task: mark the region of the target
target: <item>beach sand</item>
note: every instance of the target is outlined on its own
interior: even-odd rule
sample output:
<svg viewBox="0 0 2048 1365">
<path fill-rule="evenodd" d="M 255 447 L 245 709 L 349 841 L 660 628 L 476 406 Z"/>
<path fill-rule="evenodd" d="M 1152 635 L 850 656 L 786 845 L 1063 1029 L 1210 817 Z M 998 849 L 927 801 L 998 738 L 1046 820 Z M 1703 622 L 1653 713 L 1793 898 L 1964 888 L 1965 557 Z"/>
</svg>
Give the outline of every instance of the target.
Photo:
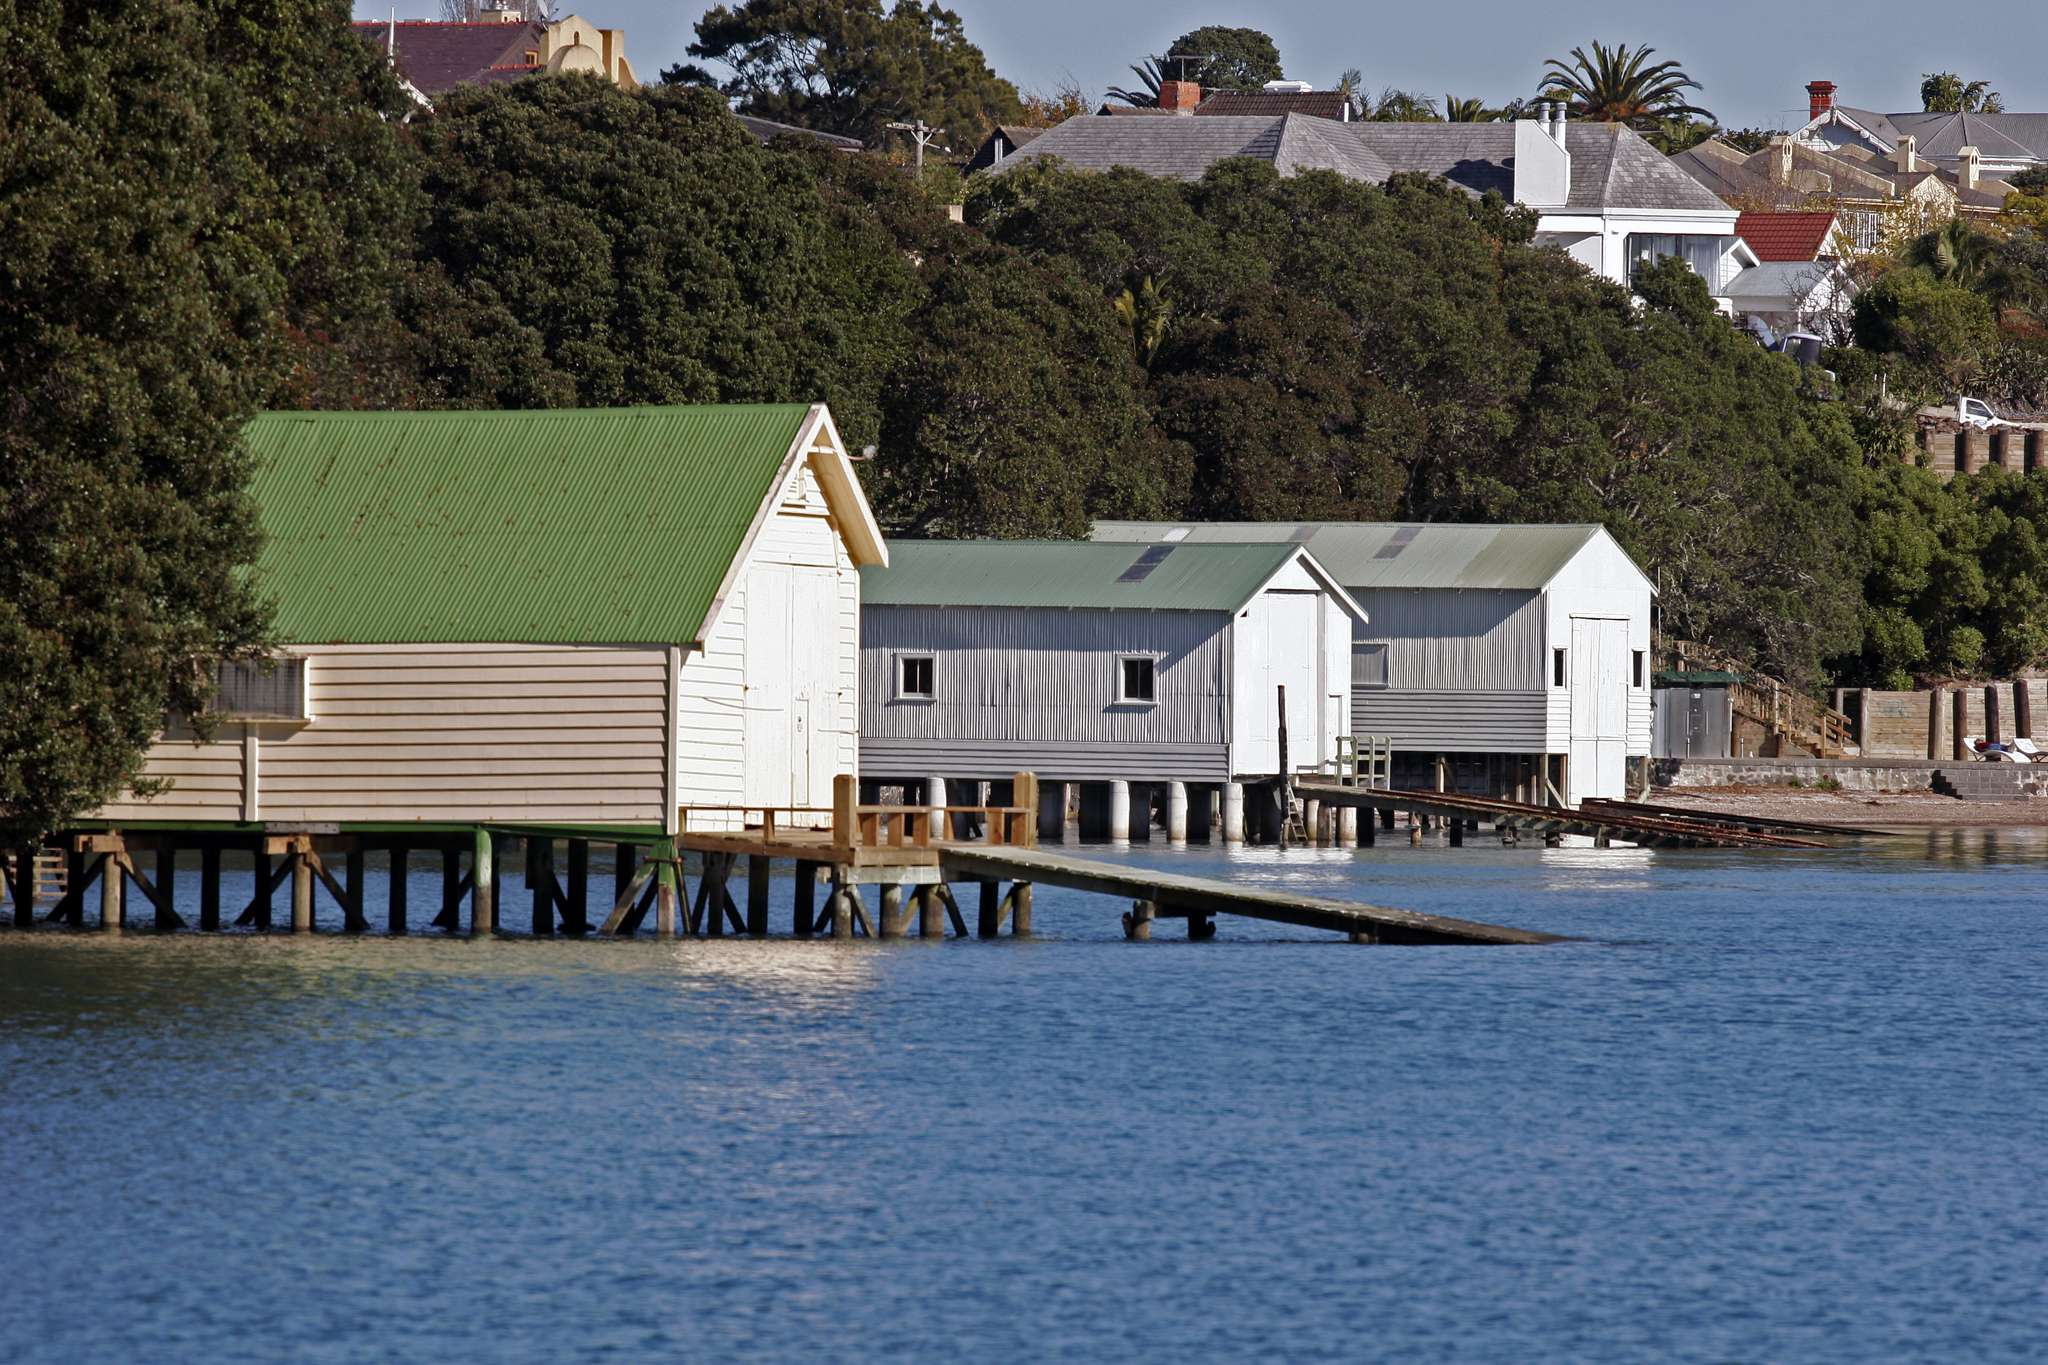
<svg viewBox="0 0 2048 1365">
<path fill-rule="evenodd" d="M 1855 825 L 1877 828 L 1961 826 L 2048 827 L 2048 797 L 2005 802 L 1968 802 L 1928 792 L 1831 792 L 1775 786 L 1730 786 L 1707 788 L 1657 788 L 1648 798 L 1652 803 L 1824 824 Z"/>
</svg>

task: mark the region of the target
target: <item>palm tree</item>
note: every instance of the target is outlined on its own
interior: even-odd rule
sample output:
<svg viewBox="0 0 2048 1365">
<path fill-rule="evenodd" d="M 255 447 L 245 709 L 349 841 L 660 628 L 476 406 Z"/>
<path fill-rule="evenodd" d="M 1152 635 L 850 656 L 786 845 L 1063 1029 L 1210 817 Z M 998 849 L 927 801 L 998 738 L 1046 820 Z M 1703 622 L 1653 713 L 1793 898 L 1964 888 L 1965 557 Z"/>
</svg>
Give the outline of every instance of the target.
<svg viewBox="0 0 2048 1365">
<path fill-rule="evenodd" d="M 1989 234 L 1980 232 L 1959 215 L 1950 219 L 1943 227 L 1916 240 L 1907 250 L 1908 263 L 1926 267 L 1939 281 L 1974 289 L 1981 283 L 1987 269 L 1993 265 L 1995 241 Z"/>
<path fill-rule="evenodd" d="M 1633 48 L 1623 43 L 1610 48 L 1596 41 L 1590 44 L 1590 57 L 1584 48 L 1573 48 L 1570 63 L 1554 58 L 1548 61 L 1541 95 L 1565 99 L 1573 116 L 1596 121 L 1624 123 L 1638 128 L 1653 127 L 1665 119 L 1696 117 L 1712 122 L 1712 112 L 1687 102 L 1684 92 L 1703 88 L 1673 61 L 1650 63 L 1655 50 L 1646 44 Z"/>
<path fill-rule="evenodd" d="M 1159 104 L 1160 87 L 1165 78 L 1159 58 L 1154 57 L 1130 68 L 1139 79 L 1142 88 L 1131 89 L 1112 87 L 1106 91 L 1106 99 L 1124 103 L 1133 107 L 1156 108 Z"/>
<path fill-rule="evenodd" d="M 1392 122 L 1442 122 L 1434 98 L 1389 87 L 1382 91 L 1377 100 L 1365 99 L 1364 115 L 1369 121 Z"/>
<path fill-rule="evenodd" d="M 1125 288 L 1113 303 L 1114 311 L 1131 333 L 1137 360 L 1141 366 L 1148 369 L 1166 337 L 1171 322 L 1172 304 L 1156 287 L 1153 278 L 1147 274 L 1138 289 Z"/>
<path fill-rule="evenodd" d="M 1482 99 L 1456 97 L 1446 93 L 1443 100 L 1443 117 L 1446 122 L 1457 123 L 1475 123 L 1496 121 L 1499 117 L 1498 111 L 1487 108 Z"/>
<path fill-rule="evenodd" d="M 1954 72 L 1924 74 L 1921 90 L 1924 112 L 1979 113 L 1994 114 L 2003 112 L 2002 97 L 1984 80 L 1965 82 Z"/>
</svg>

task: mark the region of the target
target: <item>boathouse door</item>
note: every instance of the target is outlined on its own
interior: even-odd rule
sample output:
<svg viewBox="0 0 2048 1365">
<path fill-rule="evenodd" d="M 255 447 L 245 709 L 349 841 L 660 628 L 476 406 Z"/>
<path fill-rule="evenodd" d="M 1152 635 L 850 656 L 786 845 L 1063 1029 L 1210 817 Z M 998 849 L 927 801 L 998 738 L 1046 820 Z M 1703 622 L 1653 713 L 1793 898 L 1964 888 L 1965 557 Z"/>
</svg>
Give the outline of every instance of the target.
<svg viewBox="0 0 2048 1365">
<path fill-rule="evenodd" d="M 1567 800 L 1574 805 L 1588 798 L 1625 799 L 1626 720 L 1628 692 L 1628 622 L 1623 619 L 1572 617 L 1570 652 L 1568 657 L 1571 721 Z"/>
<path fill-rule="evenodd" d="M 833 648 L 837 587 L 833 577 L 785 565 L 763 564 L 748 573 L 745 603 L 744 801 L 750 805 L 804 806 L 829 804 L 836 759 L 837 651 Z"/>
</svg>

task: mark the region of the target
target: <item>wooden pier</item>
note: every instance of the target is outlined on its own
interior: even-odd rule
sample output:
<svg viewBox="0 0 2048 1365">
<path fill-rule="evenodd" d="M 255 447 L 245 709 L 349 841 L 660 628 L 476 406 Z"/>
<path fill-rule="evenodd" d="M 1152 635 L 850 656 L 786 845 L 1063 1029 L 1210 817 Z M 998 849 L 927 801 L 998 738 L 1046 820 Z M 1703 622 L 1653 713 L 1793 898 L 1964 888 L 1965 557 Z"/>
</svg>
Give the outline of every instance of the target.
<svg viewBox="0 0 2048 1365">
<path fill-rule="evenodd" d="M 1596 798 L 1582 802 L 1581 809 L 1658 818 L 1673 818 L 1726 826 L 1757 833 L 1838 837 L 1883 837 L 1886 831 L 1856 826 L 1759 816 L 1702 808 Z"/>
<path fill-rule="evenodd" d="M 1303 778 L 1292 785 L 1297 798 L 1329 806 L 1350 806 L 1377 811 L 1389 825 L 1395 812 L 1443 822 L 1454 845 L 1462 843 L 1466 828 L 1484 823 L 1515 839 L 1526 833 L 1547 837 L 1571 834 L 1592 837 L 1597 847 L 1619 842 L 1645 847 L 1678 848 L 1826 848 L 1832 845 L 1812 839 L 1746 829 L 1736 825 L 1683 817 L 1643 814 L 1600 805 L 1575 810 L 1443 792 L 1369 788 Z M 1371 821 L 1361 821 L 1360 843 L 1369 842 Z"/>
</svg>

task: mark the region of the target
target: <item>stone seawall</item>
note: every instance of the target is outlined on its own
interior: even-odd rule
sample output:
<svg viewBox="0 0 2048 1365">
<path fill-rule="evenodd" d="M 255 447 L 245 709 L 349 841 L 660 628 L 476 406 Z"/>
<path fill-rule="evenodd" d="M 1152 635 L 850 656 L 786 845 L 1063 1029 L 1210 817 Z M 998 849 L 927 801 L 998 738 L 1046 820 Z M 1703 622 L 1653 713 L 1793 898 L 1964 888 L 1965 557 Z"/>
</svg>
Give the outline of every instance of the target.
<svg viewBox="0 0 2048 1365">
<path fill-rule="evenodd" d="M 1932 791 L 1936 775 L 1946 764 L 1927 762 L 1792 757 L 1788 758 L 1737 758 L 1733 759 L 1659 758 L 1652 760 L 1652 780 L 1655 786 L 1669 788 L 1703 788 L 1737 786 L 1819 786 L 1825 781 L 1837 782 L 1841 789 L 1855 791 Z"/>
</svg>

